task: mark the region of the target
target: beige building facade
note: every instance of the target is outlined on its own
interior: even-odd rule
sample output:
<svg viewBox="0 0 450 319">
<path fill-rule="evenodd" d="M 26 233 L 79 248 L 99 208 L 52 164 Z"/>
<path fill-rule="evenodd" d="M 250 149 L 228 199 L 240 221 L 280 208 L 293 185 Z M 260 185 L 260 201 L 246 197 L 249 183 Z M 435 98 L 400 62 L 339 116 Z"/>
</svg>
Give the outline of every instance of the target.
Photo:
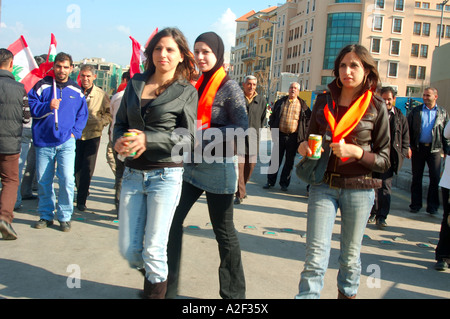
<svg viewBox="0 0 450 319">
<path fill-rule="evenodd" d="M 277 92 L 282 91 L 283 76 L 296 77 L 303 90 L 323 90 L 334 77 L 332 71 L 337 53 L 347 44 L 360 43 L 369 50 L 377 63 L 382 86 L 390 85 L 397 89 L 399 96 L 421 96 L 423 89 L 430 84 L 431 67 L 435 48 L 450 42 L 450 6 L 438 0 L 415 1 L 409 0 L 288 0 L 282 5 L 270 11 L 270 20 L 273 26 L 272 55 L 269 66 L 271 73 L 266 75 L 268 84 L 265 92 L 269 91 L 269 100 L 273 101 Z M 240 83 L 243 76 L 257 73 L 258 57 L 246 63 L 244 68 L 240 67 L 237 75 L 234 63 L 239 60 L 243 52 L 252 46 L 260 49 L 264 37 L 256 37 L 250 42 L 251 31 L 256 28 L 253 23 L 258 22 L 259 29 L 263 29 L 263 12 L 252 12 L 237 23 L 241 42 L 238 43 L 238 31 L 236 38 L 237 44 L 232 53 L 232 66 L 230 75 Z M 248 35 L 244 42 L 243 34 Z"/>
</svg>

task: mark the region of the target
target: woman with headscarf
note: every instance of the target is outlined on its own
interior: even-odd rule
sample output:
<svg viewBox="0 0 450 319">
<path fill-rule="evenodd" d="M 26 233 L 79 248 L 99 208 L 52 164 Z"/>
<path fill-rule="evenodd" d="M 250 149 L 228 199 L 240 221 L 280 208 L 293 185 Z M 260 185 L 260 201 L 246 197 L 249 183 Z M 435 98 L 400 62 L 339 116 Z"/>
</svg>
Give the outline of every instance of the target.
<svg viewBox="0 0 450 319">
<path fill-rule="evenodd" d="M 218 140 L 224 141 L 216 146 L 212 161 L 205 157 L 208 143 L 207 137 L 201 144 L 197 139 L 196 144 L 200 143 L 201 147 L 196 147 L 190 163 L 185 163 L 184 167 L 183 184 L 180 202 L 176 210 L 169 237 L 168 252 L 168 258 L 169 272 L 167 298 L 173 298 L 177 295 L 182 243 L 183 223 L 191 208 L 205 191 L 210 218 L 219 248 L 220 262 L 219 270 L 220 296 L 225 299 L 238 299 L 245 298 L 245 281 L 240 247 L 233 221 L 233 198 L 237 188 L 237 157 L 234 153 L 230 154 L 230 149 L 234 149 L 233 143 L 234 139 L 226 134 L 227 129 L 240 129 L 247 130 L 248 120 L 243 92 L 237 83 L 229 79 L 223 67 L 224 59 L 224 47 L 222 39 L 215 32 L 208 32 L 200 35 L 195 41 L 194 52 L 195 59 L 202 74 L 196 85 L 198 91 L 199 101 L 197 113 L 197 129 L 204 135 L 209 132 L 220 133 Z M 199 150 L 204 153 L 200 160 L 196 159 Z"/>
</svg>

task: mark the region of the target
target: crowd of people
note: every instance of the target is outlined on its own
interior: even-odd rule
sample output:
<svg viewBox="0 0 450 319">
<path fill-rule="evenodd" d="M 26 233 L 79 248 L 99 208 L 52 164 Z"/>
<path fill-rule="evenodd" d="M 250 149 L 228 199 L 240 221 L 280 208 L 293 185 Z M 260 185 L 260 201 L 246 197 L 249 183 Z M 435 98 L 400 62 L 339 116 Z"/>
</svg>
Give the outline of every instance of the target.
<svg viewBox="0 0 450 319">
<path fill-rule="evenodd" d="M 18 236 L 13 227 L 13 209 L 20 207 L 22 200 L 35 198 L 19 183 L 31 185 L 33 171 L 22 174 L 25 160 L 34 165 L 38 190 L 38 220 L 33 227 L 43 229 L 58 221 L 62 232 L 70 231 L 74 202 L 78 210 L 85 211 L 103 129 L 108 126 L 108 162 L 115 175 L 115 203 L 119 220 L 119 250 L 130 266 L 144 274 L 143 297 L 153 299 L 176 298 L 178 291 L 182 251 L 183 221 L 204 192 L 219 252 L 219 291 L 222 298 L 245 299 L 246 286 L 240 246 L 233 220 L 234 205 L 242 204 L 247 196 L 246 187 L 257 161 L 257 155 L 250 150 L 253 143 L 259 144 L 259 136 L 245 136 L 243 148 L 236 147 L 236 136 L 227 134 L 231 130 L 253 128 L 258 133 L 266 121 L 267 103 L 256 91 L 257 78 L 251 75 L 245 78 L 242 88 L 224 70 L 224 43 L 214 31 L 198 35 L 191 53 L 185 37 L 178 28 L 165 28 L 157 33 L 147 45 L 145 71 L 131 78 L 125 73 L 116 94 L 110 99 L 102 89 L 94 85 L 95 69 L 87 64 L 80 69 L 81 86 L 68 77 L 74 68 L 70 54 L 60 53 L 56 56 L 53 69 L 54 74 L 39 81 L 28 94 L 12 75 L 13 55 L 7 49 L 0 49 L 0 174 L 2 185 L 0 200 L 0 231 L 5 240 L 15 240 Z M 438 187 L 442 187 L 444 214 L 436 256 L 436 270 L 444 270 L 450 261 L 449 198 L 450 172 L 440 179 L 441 155 L 449 152 L 450 127 L 448 113 L 436 103 L 438 94 L 435 88 L 424 89 L 424 105 L 415 108 L 406 118 L 394 105 L 396 92 L 390 87 L 379 89 L 379 77 L 376 65 L 368 51 L 361 45 L 349 45 L 342 49 L 334 64 L 334 79 L 326 93 L 319 94 L 311 110 L 299 96 L 299 83 L 291 83 L 288 95 L 276 101 L 269 120 L 273 143 L 272 162 L 279 164 L 268 175 L 264 189 L 275 188 L 278 172 L 285 157 L 279 181 L 282 191 L 288 191 L 296 153 L 308 158 L 312 153 L 308 139 L 310 134 L 320 135 L 331 151 L 322 183 L 308 186 L 307 236 L 305 261 L 296 298 L 319 298 L 329 261 L 332 231 L 338 208 L 342 214 L 337 298 L 355 298 L 358 289 L 361 271 L 360 252 L 366 224 L 374 221 L 381 228 L 387 227 L 386 220 L 389 212 L 392 178 L 401 169 L 404 158 L 412 158 L 411 212 L 417 213 L 422 206 L 422 179 L 425 162 L 430 169 L 430 188 L 427 201 L 427 212 L 435 215 L 439 207 Z M 213 146 L 214 162 L 202 156 Z M 55 173 L 58 178 L 59 190 L 57 200 L 53 184 Z M 197 138 L 214 129 L 214 138 Z M 183 151 L 174 152 L 176 146 Z"/>
</svg>

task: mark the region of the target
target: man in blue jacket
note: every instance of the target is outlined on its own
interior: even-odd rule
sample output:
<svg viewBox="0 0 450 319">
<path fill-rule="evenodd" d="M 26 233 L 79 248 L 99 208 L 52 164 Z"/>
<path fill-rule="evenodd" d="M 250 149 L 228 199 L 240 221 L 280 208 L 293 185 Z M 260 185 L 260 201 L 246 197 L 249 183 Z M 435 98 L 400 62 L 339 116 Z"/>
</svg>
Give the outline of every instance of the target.
<svg viewBox="0 0 450 319">
<path fill-rule="evenodd" d="M 52 225 L 55 215 L 54 211 L 56 207 L 56 215 L 62 231 L 70 231 L 70 222 L 73 211 L 74 184 L 75 140 L 80 138 L 88 117 L 88 111 L 85 98 L 81 88 L 68 77 L 73 69 L 73 62 L 71 56 L 62 52 L 56 56 L 54 64 L 54 77 L 48 76 L 38 82 L 28 95 L 33 124 L 32 128 L 33 140 L 36 150 L 36 167 L 38 182 L 39 205 L 38 210 L 41 219 L 33 226 L 39 229 Z M 54 191 L 53 182 L 56 167 L 59 184 L 58 204 L 56 206 L 56 196 Z"/>
</svg>

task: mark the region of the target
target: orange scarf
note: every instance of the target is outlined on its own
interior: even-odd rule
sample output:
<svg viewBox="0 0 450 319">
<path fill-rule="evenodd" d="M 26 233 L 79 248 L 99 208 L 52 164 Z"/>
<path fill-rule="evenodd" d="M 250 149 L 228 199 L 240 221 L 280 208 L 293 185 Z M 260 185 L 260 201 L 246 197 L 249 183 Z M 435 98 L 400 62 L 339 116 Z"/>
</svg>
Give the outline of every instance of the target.
<svg viewBox="0 0 450 319">
<path fill-rule="evenodd" d="M 223 67 L 215 72 L 207 84 L 200 98 L 199 99 L 197 113 L 198 126 L 197 129 L 205 129 L 210 128 L 211 122 L 212 107 L 214 99 L 221 83 L 227 75 Z M 203 74 L 198 81 L 195 86 L 198 91 L 204 79 Z"/>
<path fill-rule="evenodd" d="M 350 107 L 338 123 L 336 121 L 333 115 L 329 109 L 327 104 L 324 109 L 325 116 L 330 127 L 332 134 L 332 142 L 337 143 L 341 142 L 349 134 L 350 134 L 359 122 L 365 113 L 372 99 L 373 93 L 369 89 L 365 94 L 358 98 Z M 349 158 L 341 158 L 341 160 L 345 162 Z M 334 106 L 334 100 L 333 102 L 333 108 Z"/>
</svg>

